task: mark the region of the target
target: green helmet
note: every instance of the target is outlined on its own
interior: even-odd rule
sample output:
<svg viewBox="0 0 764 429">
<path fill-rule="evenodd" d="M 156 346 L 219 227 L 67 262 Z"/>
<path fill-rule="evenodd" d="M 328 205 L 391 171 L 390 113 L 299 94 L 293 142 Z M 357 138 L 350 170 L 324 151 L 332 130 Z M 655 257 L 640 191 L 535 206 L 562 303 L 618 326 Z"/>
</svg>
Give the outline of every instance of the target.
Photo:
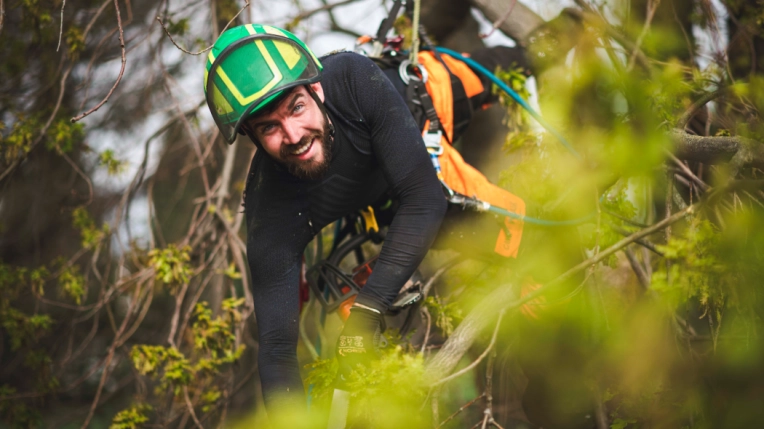
<svg viewBox="0 0 764 429">
<path fill-rule="evenodd" d="M 208 56 L 204 78 L 204 84 L 206 100 L 215 121 L 227 142 L 233 143 L 243 121 L 273 100 L 286 89 L 319 81 L 323 67 L 317 58 L 305 44 L 290 32 L 276 27 L 254 24 L 248 24 L 227 30 L 217 39 Z"/>
</svg>

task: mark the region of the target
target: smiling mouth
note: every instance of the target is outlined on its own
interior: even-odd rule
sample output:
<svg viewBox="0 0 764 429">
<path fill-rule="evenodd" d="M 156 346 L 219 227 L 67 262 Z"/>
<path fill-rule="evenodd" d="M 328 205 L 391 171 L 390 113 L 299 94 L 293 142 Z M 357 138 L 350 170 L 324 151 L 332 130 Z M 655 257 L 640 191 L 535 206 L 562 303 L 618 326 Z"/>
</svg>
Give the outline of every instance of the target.
<svg viewBox="0 0 764 429">
<path fill-rule="evenodd" d="M 310 139 L 303 143 L 298 144 L 294 149 L 289 152 L 289 155 L 294 156 L 299 156 L 305 154 L 311 147 L 315 139 L 315 138 L 311 139 Z"/>
</svg>

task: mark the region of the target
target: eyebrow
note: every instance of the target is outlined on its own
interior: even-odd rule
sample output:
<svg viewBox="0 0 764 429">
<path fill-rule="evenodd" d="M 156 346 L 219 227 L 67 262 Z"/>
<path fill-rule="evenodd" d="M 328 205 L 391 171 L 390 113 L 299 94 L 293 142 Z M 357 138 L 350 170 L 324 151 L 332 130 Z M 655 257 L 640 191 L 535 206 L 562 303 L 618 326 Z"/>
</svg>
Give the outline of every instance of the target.
<svg viewBox="0 0 764 429">
<path fill-rule="evenodd" d="M 292 95 L 288 105 L 288 110 L 290 111 L 293 109 L 299 98 L 304 96 L 304 93 L 298 92 Z M 261 121 L 257 121 L 253 124 L 248 125 L 254 130 L 261 126 L 278 122 L 276 121 L 263 120 Z"/>
</svg>

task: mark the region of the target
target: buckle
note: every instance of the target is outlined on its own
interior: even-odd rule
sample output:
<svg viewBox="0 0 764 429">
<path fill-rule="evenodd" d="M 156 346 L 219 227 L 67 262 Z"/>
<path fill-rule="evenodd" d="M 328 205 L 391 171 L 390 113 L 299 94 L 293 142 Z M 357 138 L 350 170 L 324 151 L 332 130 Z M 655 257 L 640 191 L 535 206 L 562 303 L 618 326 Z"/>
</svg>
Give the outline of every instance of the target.
<svg viewBox="0 0 764 429">
<path fill-rule="evenodd" d="M 425 146 L 430 154 L 439 155 L 443 154 L 443 148 L 441 144 L 442 132 L 438 130 L 434 132 L 427 131 L 423 136 L 423 139 Z"/>
</svg>

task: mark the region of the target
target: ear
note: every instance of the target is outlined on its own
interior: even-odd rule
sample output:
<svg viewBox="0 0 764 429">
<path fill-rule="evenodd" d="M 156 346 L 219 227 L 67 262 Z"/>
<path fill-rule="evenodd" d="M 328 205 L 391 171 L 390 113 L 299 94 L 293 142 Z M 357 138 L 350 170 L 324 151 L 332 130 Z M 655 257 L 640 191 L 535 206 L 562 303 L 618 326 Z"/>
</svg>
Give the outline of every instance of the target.
<svg viewBox="0 0 764 429">
<path fill-rule="evenodd" d="M 323 102 L 325 101 L 325 97 L 324 92 L 322 86 L 320 82 L 319 82 L 314 83 L 309 85 L 318 96 L 321 101 Z"/>
</svg>

